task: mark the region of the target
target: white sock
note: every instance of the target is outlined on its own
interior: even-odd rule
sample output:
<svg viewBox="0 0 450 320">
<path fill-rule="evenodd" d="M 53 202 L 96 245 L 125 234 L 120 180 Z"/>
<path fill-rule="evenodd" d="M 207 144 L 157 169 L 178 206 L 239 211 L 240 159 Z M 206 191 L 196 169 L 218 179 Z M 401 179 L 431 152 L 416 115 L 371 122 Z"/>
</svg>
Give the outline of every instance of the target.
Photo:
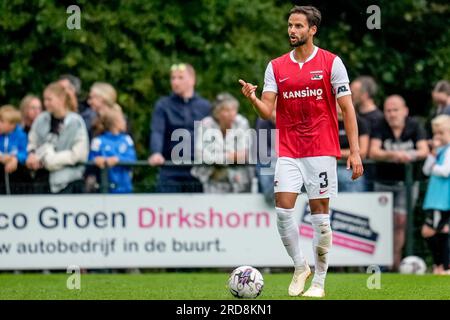
<svg viewBox="0 0 450 320">
<path fill-rule="evenodd" d="M 332 232 L 330 224 L 330 219 L 329 214 L 311 214 L 311 222 L 314 230 L 313 245 L 313 249 L 315 261 L 315 270 L 314 277 L 312 283 L 324 288 L 325 280 L 326 275 L 328 267 L 328 259 L 329 251 L 331 247 L 332 243 Z"/>
<path fill-rule="evenodd" d="M 289 255 L 293 260 L 295 269 L 300 270 L 304 268 L 306 263 L 302 252 L 300 248 L 299 241 L 299 233 L 298 224 L 295 219 L 294 213 L 295 209 L 287 209 L 276 207 L 277 219 L 277 225 L 280 236 L 283 243 Z"/>
</svg>

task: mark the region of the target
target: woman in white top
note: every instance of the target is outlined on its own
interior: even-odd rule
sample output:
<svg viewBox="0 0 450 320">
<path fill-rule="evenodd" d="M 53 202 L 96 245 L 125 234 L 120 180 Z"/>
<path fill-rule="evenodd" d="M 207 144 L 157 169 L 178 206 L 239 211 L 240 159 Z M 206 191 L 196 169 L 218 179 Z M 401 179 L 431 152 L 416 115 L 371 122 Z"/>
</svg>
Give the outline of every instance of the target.
<svg viewBox="0 0 450 320">
<path fill-rule="evenodd" d="M 244 165 L 248 160 L 251 138 L 248 120 L 238 113 L 239 103 L 231 94 L 223 93 L 218 95 L 212 109 L 212 115 L 204 118 L 196 128 L 195 133 L 195 159 L 196 163 L 202 163 L 207 166 L 195 166 L 192 170 L 192 175 L 196 177 L 202 182 L 205 193 L 245 192 L 250 191 L 251 176 L 251 172 L 248 167 Z M 232 164 L 241 164 L 236 166 Z"/>
<path fill-rule="evenodd" d="M 32 170 L 37 170 L 43 167 L 50 172 L 49 178 L 50 190 L 53 193 L 79 193 L 83 192 L 84 181 L 83 180 L 84 166 L 83 162 L 87 161 L 89 147 L 86 127 L 84 122 L 80 115 L 71 111 L 74 107 L 69 95 L 64 88 L 58 83 L 51 83 L 44 91 L 44 103 L 46 110 L 39 115 L 33 123 L 28 136 L 28 157 L 26 161 L 27 167 Z"/>
</svg>

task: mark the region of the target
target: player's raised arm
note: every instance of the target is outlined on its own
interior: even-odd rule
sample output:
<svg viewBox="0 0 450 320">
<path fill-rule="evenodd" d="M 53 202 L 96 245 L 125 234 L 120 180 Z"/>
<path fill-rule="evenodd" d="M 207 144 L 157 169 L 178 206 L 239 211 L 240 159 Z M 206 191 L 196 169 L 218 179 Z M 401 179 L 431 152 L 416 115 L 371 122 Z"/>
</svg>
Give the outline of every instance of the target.
<svg viewBox="0 0 450 320">
<path fill-rule="evenodd" d="M 261 118 L 266 120 L 271 118 L 275 105 L 277 93 L 268 91 L 262 93 L 261 99 L 256 97 L 256 93 L 257 86 L 246 82 L 240 78 L 239 82 L 242 86 L 242 92 L 245 97 L 250 101 Z"/>
<path fill-rule="evenodd" d="M 361 158 L 359 152 L 358 130 L 355 110 L 351 99 L 351 95 L 346 95 L 338 98 L 337 100 L 340 107 L 342 111 L 344 124 L 350 147 L 350 154 L 347 160 L 347 168 L 351 167 L 353 171 L 352 177 L 353 181 L 363 175 L 363 168 Z"/>
</svg>

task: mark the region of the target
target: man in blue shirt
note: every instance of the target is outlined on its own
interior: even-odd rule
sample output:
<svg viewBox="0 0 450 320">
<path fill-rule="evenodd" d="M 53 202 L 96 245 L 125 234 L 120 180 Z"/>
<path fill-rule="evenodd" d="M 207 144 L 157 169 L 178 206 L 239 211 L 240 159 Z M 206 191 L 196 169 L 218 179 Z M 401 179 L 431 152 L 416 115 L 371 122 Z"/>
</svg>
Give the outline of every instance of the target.
<svg viewBox="0 0 450 320">
<path fill-rule="evenodd" d="M 172 158 L 172 150 L 180 143 L 185 145 L 187 142 L 180 139 L 190 138 L 190 159 L 193 163 L 194 157 L 194 122 L 199 121 L 209 115 L 211 107 L 210 103 L 195 92 L 195 70 L 191 65 L 183 63 L 171 66 L 171 81 L 172 94 L 161 98 L 157 101 L 152 115 L 150 145 L 151 155 L 148 159 L 150 166 L 161 166 L 157 187 L 158 192 L 174 193 L 179 192 L 202 192 L 202 187 L 199 181 L 190 174 L 191 166 L 175 166 L 163 165 L 167 161 L 172 161 L 177 160 Z M 172 142 L 172 134 L 176 129 L 184 138 L 175 138 Z M 180 153 L 176 152 L 175 156 L 185 159 L 189 155 L 183 155 L 183 149 Z"/>
</svg>

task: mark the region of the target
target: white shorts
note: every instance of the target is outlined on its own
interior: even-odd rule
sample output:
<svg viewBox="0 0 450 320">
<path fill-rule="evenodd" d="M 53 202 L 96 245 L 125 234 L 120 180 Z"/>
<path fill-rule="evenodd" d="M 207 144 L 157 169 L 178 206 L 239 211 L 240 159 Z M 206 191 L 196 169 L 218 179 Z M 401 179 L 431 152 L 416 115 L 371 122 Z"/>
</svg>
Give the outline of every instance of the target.
<svg viewBox="0 0 450 320">
<path fill-rule="evenodd" d="M 335 157 L 329 156 L 316 156 L 318 157 L 295 158 L 282 157 L 278 158 L 275 169 L 274 186 L 274 192 L 288 192 L 300 194 L 302 186 L 304 185 L 309 199 L 314 199 L 329 198 L 337 195 L 337 161 Z"/>
</svg>

